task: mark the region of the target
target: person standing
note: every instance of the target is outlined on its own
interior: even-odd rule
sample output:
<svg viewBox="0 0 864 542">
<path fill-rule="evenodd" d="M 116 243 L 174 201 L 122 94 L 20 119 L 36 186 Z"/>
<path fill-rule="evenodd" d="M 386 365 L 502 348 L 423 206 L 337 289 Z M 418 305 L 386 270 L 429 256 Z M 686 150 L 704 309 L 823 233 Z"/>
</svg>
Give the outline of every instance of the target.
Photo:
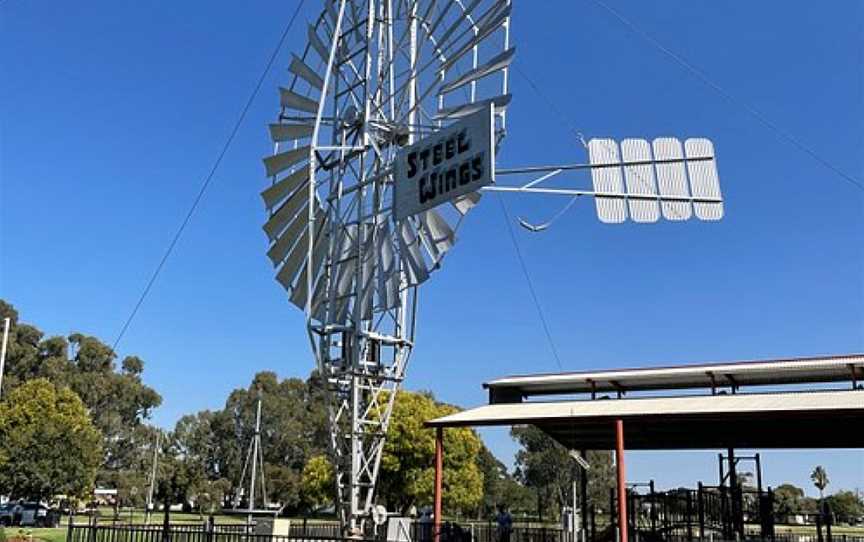
<svg viewBox="0 0 864 542">
<path fill-rule="evenodd" d="M 498 504 L 498 513 L 496 517 L 497 527 L 498 542 L 510 542 L 512 530 L 512 524 L 513 522 L 512 517 L 504 504 Z"/>
</svg>

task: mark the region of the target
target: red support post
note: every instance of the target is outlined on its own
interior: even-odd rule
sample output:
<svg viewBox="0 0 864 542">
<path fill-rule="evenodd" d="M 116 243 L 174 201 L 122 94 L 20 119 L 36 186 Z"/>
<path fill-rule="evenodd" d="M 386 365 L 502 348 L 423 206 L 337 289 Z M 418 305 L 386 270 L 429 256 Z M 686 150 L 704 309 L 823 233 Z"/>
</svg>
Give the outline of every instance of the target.
<svg viewBox="0 0 864 542">
<path fill-rule="evenodd" d="M 624 456 L 624 429 L 623 420 L 619 419 L 615 420 L 616 436 L 616 454 L 617 476 L 618 517 L 619 542 L 628 542 L 627 525 L 628 527 L 626 484 L 626 474 Z"/>
<path fill-rule="evenodd" d="M 433 514 L 434 512 L 433 524 L 434 542 L 440 542 L 440 538 L 442 514 L 442 491 L 443 469 L 443 428 L 439 426 L 436 430 L 435 454 L 434 497 Z"/>
</svg>

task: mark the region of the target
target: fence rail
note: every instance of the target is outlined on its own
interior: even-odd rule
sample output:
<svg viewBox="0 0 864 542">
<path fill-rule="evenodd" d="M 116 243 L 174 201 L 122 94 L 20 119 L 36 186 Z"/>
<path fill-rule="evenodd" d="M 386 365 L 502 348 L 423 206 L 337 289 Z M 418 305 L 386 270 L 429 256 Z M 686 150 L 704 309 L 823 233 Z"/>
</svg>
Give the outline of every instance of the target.
<svg viewBox="0 0 864 542">
<path fill-rule="evenodd" d="M 76 523 L 70 520 L 66 542 L 388 542 L 384 528 L 361 539 L 345 539 L 336 523 L 304 522 L 292 522 L 287 535 L 257 534 L 252 525 L 240 524 L 217 524 L 210 522 L 198 524 L 170 524 L 167 530 L 161 525 L 155 525 Z M 440 533 L 440 542 L 614 542 L 615 534 L 609 530 L 593 534 L 589 529 L 583 537 L 555 527 L 515 527 L 507 533 L 501 533 L 494 524 L 466 523 L 445 523 Z M 864 542 L 864 535 L 835 534 L 823 533 L 804 534 L 779 532 L 770 537 L 748 534 L 742 542 L 762 540 L 770 542 Z M 635 542 L 725 542 L 729 540 L 718 533 L 708 533 L 702 537 L 695 533 L 667 532 L 659 539 L 638 530 L 630 535 Z M 413 522 L 410 529 L 411 542 L 434 542 L 433 525 L 429 523 Z"/>
</svg>

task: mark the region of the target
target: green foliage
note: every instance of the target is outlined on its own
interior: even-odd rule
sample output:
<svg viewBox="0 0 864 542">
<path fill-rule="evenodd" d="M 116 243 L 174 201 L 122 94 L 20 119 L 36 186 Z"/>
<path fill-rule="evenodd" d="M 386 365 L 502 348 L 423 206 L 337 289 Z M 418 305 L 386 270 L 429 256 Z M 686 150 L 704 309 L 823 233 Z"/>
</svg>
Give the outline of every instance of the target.
<svg viewBox="0 0 864 542">
<path fill-rule="evenodd" d="M 538 515 L 545 511 L 555 511 L 571 503 L 572 495 L 572 480 L 584 474 L 578 467 L 565 448 L 535 426 L 518 426 L 511 429 L 511 434 L 521 446 L 516 456 L 516 478 L 537 494 Z M 611 453 L 589 451 L 587 458 L 592 467 L 588 475 L 589 501 L 601 504 L 607 502 L 610 488 L 614 486 L 615 475 L 611 459 Z"/>
<path fill-rule="evenodd" d="M 307 381 L 291 378 L 280 381 L 273 372 L 261 372 L 256 375 L 248 388 L 235 389 L 227 398 L 224 409 L 216 411 L 204 411 L 180 418 L 171 436 L 173 444 L 172 453 L 182 458 L 185 468 L 184 476 L 176 481 L 185 480 L 189 487 L 174 492 L 194 500 L 197 488 L 207 481 L 223 480 L 229 487 L 223 493 L 223 499 L 230 503 L 232 496 L 239 494 L 242 471 L 249 445 L 254 435 L 256 410 L 259 393 L 262 399 L 261 449 L 269 501 L 283 505 L 288 512 L 295 513 L 308 507 L 302 493 L 301 474 L 309 459 L 324 453 L 329 434 L 327 430 L 327 413 L 321 388 L 322 382 L 314 373 Z M 248 474 L 243 486 L 248 484 Z"/>
<path fill-rule="evenodd" d="M 455 407 L 436 403 L 430 394 L 403 391 L 396 397 L 381 466 L 378 495 L 387 502 L 388 509 L 398 510 L 405 514 L 411 505 L 431 505 L 434 487 L 434 467 L 435 437 L 433 432 L 424 426 L 425 421 L 457 412 Z M 476 433 L 469 428 L 450 428 L 444 432 L 444 498 L 443 503 L 446 512 L 468 514 L 477 509 L 482 501 L 483 475 L 477 463 L 477 458 L 483 445 Z"/>
<path fill-rule="evenodd" d="M 209 480 L 203 479 L 199 479 L 191 486 L 188 496 L 197 503 L 200 514 L 214 514 L 220 511 L 226 498 L 230 494 L 231 486 L 230 480 L 225 479 Z"/>
<path fill-rule="evenodd" d="M 7 302 L 0 300 L 0 318 L 9 316 L 12 320 L 3 386 L 3 396 L 27 382 L 44 377 L 59 387 L 68 387 L 83 401 L 93 422 L 103 436 L 102 447 L 103 451 L 96 483 L 109 486 L 124 484 L 129 488 L 140 485 L 140 481 L 132 481 L 147 461 L 146 451 L 152 442 L 153 430 L 145 425 L 151 411 L 161 403 L 161 396 L 141 381 L 144 364 L 141 359 L 133 356 L 122 359 L 120 373 L 115 370 L 116 355 L 109 346 L 94 337 L 74 332 L 68 337 L 46 337 L 37 327 L 20 322 L 17 311 Z"/>
<path fill-rule="evenodd" d="M 520 513 L 527 514 L 533 512 L 536 502 L 534 494 L 526 487 L 513 478 L 508 472 L 504 464 L 500 461 L 484 446 L 477 459 L 478 466 L 483 474 L 483 500 L 478 511 L 478 519 L 494 517 L 499 505 L 504 505 L 513 513 Z"/>
<path fill-rule="evenodd" d="M 92 423 L 83 402 L 68 388 L 58 388 L 45 379 L 34 379 L 13 389 L 0 403 L 0 492 L 16 497 L 37 500 L 60 493 L 77 496 L 86 494 L 92 488 L 101 456 L 101 435 Z"/>
<path fill-rule="evenodd" d="M 864 515 L 864 499 L 860 493 L 849 491 L 838 491 L 838 492 L 826 498 L 825 500 L 829 508 L 834 515 L 837 521 L 849 524 L 857 523 Z"/>
<path fill-rule="evenodd" d="M 776 514 L 782 519 L 787 519 L 791 516 L 802 511 L 802 507 L 805 497 L 804 490 L 790 483 L 786 483 L 778 486 L 774 489 L 774 509 Z"/>
<path fill-rule="evenodd" d="M 820 465 L 815 467 L 810 476 L 811 480 L 816 488 L 820 491 L 820 496 L 823 495 L 825 489 L 829 484 L 830 482 L 828 478 L 827 471 Z"/>
<path fill-rule="evenodd" d="M 324 506 L 333 503 L 335 490 L 335 473 L 332 465 L 328 459 L 322 455 L 318 455 L 311 458 L 306 464 L 303 469 L 301 479 L 302 492 L 303 501 L 313 510 Z"/>
</svg>

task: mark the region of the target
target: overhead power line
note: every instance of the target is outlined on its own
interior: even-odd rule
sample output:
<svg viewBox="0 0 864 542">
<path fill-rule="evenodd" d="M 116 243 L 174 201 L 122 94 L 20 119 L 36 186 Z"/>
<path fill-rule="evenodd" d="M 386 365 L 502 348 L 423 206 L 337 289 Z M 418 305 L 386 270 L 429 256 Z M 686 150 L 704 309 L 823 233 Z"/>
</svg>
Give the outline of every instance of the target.
<svg viewBox="0 0 864 542">
<path fill-rule="evenodd" d="M 552 337 L 550 329 L 541 306 L 536 292 L 511 224 L 510 216 L 503 198 L 500 193 L 497 194 L 507 228 L 519 263 L 527 284 L 528 288 L 550 348 L 559 370 L 563 371 L 563 365 Z"/>
<path fill-rule="evenodd" d="M 643 39 L 651 44 L 679 65 L 693 74 L 706 85 L 732 104 L 742 108 L 766 127 L 783 139 L 858 189 L 864 191 L 864 182 L 847 173 L 824 158 L 790 133 L 784 130 L 758 110 L 733 95 L 711 79 L 704 71 L 671 50 L 619 12 L 601 0 L 591 0 L 596 4 L 608 12 L 629 29 Z"/>
<path fill-rule="evenodd" d="M 203 198 L 214 176 L 231 145 L 250 108 L 258 94 L 288 35 L 295 21 L 301 10 L 305 0 L 300 0 L 295 10 L 283 32 L 252 92 L 246 102 L 235 124 L 202 184 L 190 207 L 166 249 L 152 274 L 112 345 L 112 350 L 116 349 L 152 288 L 156 280 L 173 251 Z"/>
</svg>

